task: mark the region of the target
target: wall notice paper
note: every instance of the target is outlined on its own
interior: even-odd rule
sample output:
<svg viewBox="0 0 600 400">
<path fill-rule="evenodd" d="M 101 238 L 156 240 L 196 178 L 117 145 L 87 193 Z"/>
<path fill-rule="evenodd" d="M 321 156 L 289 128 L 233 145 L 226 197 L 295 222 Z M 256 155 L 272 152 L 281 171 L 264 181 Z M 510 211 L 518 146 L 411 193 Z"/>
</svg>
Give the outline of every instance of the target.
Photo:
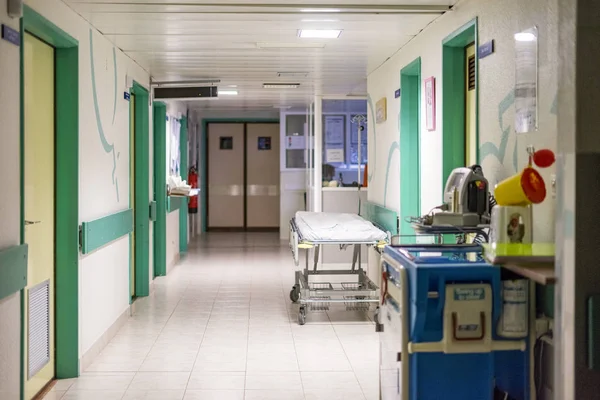
<svg viewBox="0 0 600 400">
<path fill-rule="evenodd" d="M 286 147 L 289 149 L 304 149 L 306 140 L 304 136 L 296 135 L 292 135 L 294 136 L 287 136 L 286 139 Z"/>
<path fill-rule="evenodd" d="M 538 126 L 537 117 L 537 93 L 538 61 L 537 57 L 538 49 L 538 35 L 536 27 L 514 34 L 515 42 L 516 61 L 515 102 L 515 128 L 517 133 L 523 133 L 536 131 Z"/>
<path fill-rule="evenodd" d="M 327 149 L 326 152 L 326 162 L 329 163 L 333 163 L 344 162 L 344 150 L 342 149 Z"/>
<path fill-rule="evenodd" d="M 325 116 L 325 137 L 327 145 L 344 145 L 345 127 L 345 116 Z"/>
</svg>

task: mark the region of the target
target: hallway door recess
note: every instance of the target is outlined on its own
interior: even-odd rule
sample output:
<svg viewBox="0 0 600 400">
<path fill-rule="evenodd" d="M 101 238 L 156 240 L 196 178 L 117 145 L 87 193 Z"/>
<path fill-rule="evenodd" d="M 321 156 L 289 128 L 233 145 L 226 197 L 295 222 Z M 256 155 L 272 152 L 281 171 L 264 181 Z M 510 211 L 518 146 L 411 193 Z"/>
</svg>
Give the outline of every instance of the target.
<svg viewBox="0 0 600 400">
<path fill-rule="evenodd" d="M 55 49 L 26 32 L 24 40 L 24 114 L 25 120 L 24 143 L 24 195 L 25 241 L 29 247 L 27 288 L 25 292 L 24 339 L 24 355 L 25 399 L 31 399 L 41 391 L 55 376 L 55 344 L 54 340 L 55 320 L 55 154 Z"/>
<path fill-rule="evenodd" d="M 279 136 L 279 123 L 208 123 L 207 138 L 208 143 L 207 178 L 208 197 L 207 206 L 207 227 L 209 231 L 279 231 L 279 179 L 280 175 Z"/>
</svg>

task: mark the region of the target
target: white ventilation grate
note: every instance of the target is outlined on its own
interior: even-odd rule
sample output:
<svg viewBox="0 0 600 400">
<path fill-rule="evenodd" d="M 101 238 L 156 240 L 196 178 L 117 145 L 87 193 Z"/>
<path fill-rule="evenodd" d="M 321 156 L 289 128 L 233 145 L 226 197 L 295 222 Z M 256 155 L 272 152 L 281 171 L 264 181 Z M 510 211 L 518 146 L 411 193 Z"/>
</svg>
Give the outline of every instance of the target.
<svg viewBox="0 0 600 400">
<path fill-rule="evenodd" d="M 28 379 L 30 379 L 42 369 L 50 360 L 50 317 L 49 313 L 50 301 L 50 280 L 48 280 L 28 290 Z"/>
</svg>

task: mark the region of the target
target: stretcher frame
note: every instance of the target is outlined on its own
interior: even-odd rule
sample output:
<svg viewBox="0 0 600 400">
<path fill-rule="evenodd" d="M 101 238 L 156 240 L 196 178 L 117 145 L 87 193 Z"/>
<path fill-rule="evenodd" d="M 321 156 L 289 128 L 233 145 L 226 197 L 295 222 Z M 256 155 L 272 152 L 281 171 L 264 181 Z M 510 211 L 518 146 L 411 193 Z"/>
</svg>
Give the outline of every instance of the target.
<svg viewBox="0 0 600 400">
<path fill-rule="evenodd" d="M 297 267 L 300 263 L 299 250 L 306 250 L 305 263 L 304 269 L 295 271 L 295 283 L 290 292 L 290 298 L 293 303 L 299 304 L 298 315 L 298 325 L 304 325 L 306 321 L 306 316 L 309 311 L 325 311 L 329 309 L 330 304 L 344 304 L 347 310 L 369 311 L 371 304 L 378 304 L 380 292 L 376 284 L 370 280 L 362 266 L 362 246 L 373 246 L 382 247 L 389 243 L 389 235 L 387 240 L 376 241 L 372 240 L 363 241 L 359 240 L 350 241 L 324 240 L 307 240 L 303 238 L 294 218 L 292 218 L 289 225 L 290 229 L 290 247 Z M 338 246 L 343 249 L 353 246 L 353 255 L 351 269 L 337 270 L 318 270 L 321 247 L 325 245 Z M 352 282 L 344 282 L 333 284 L 329 282 L 310 282 L 310 276 L 342 276 L 340 275 L 355 276 L 356 280 Z M 310 252 L 313 248 L 313 265 L 310 269 Z"/>
</svg>

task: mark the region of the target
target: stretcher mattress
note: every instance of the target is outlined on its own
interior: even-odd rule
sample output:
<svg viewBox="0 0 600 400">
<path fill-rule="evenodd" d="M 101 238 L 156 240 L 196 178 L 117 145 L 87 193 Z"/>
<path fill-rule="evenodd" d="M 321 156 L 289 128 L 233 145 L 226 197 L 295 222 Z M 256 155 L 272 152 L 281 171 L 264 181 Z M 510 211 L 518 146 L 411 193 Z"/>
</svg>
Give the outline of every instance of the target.
<svg viewBox="0 0 600 400">
<path fill-rule="evenodd" d="M 296 213 L 295 219 L 296 225 L 303 240 L 316 242 L 321 241 L 348 242 L 377 242 L 387 239 L 387 234 L 376 227 L 370 222 L 355 214 L 320 212 L 310 212 L 300 211 Z"/>
</svg>

